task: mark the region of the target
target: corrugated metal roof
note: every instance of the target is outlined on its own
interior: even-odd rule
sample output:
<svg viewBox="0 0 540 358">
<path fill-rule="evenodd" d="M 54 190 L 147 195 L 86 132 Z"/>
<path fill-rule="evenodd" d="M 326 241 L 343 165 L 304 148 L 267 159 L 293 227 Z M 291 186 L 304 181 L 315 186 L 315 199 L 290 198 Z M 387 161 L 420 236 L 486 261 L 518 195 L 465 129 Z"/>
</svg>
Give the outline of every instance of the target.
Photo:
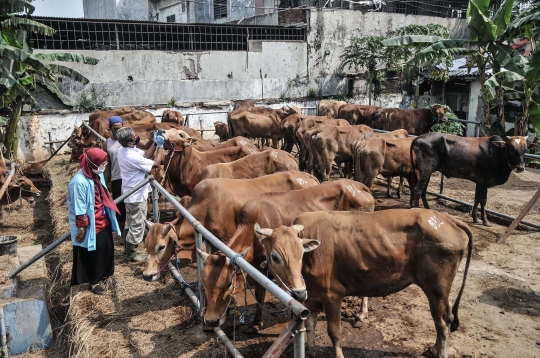
<svg viewBox="0 0 540 358">
<path fill-rule="evenodd" d="M 479 77 L 480 75 L 478 67 L 474 66 L 469 69 L 466 63 L 466 59 L 463 58 L 453 60 L 453 65 L 448 69 L 448 73 L 450 78 L 473 79 Z M 492 73 L 492 69 L 487 67 L 486 71 L 486 75 L 490 76 Z M 424 73 L 424 77 L 429 78 L 434 78 L 428 74 L 429 72 Z"/>
</svg>

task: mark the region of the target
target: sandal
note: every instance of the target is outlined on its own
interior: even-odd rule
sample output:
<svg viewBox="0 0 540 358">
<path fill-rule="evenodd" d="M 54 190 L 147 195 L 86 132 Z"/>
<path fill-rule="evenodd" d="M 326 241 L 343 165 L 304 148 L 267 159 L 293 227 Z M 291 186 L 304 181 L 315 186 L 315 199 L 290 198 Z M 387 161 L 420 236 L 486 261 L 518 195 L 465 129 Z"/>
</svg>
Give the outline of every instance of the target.
<svg viewBox="0 0 540 358">
<path fill-rule="evenodd" d="M 94 294 L 99 295 L 104 295 L 106 291 L 105 290 L 101 285 L 99 282 L 98 284 L 92 285 L 91 283 L 90 288 L 91 290 Z"/>
</svg>

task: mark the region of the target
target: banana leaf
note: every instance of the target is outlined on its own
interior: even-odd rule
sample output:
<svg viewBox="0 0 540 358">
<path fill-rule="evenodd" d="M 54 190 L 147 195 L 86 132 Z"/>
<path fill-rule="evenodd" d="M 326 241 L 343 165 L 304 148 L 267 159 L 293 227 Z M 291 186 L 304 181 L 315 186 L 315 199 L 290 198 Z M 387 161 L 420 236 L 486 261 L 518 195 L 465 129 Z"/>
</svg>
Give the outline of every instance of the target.
<svg viewBox="0 0 540 358">
<path fill-rule="evenodd" d="M 35 11 L 35 7 L 29 3 L 31 2 L 27 0 L 2 0 L 0 3 L 0 14 L 4 14 L 23 13 L 31 14 Z"/>
<path fill-rule="evenodd" d="M 48 54 L 41 53 L 33 55 L 37 58 L 41 60 L 50 61 L 73 62 L 77 62 L 86 64 L 95 65 L 100 61 L 95 58 L 75 53 L 46 53 Z"/>
<path fill-rule="evenodd" d="M 62 65 L 56 65 L 56 64 L 51 66 L 51 71 L 54 73 L 60 74 L 68 77 L 73 80 L 77 81 L 85 85 L 89 83 L 89 80 L 83 75 L 77 71 Z"/>
<path fill-rule="evenodd" d="M 5 117 L 1 116 L 0 117 L 0 127 L 6 126 L 9 121 L 9 119 Z"/>
<path fill-rule="evenodd" d="M 51 82 L 46 79 L 43 78 L 39 80 L 39 85 L 40 85 L 51 94 L 55 97 L 57 97 L 64 105 L 73 107 L 77 105 L 68 97 L 59 91 L 55 84 Z"/>
<path fill-rule="evenodd" d="M 480 41 L 484 43 L 488 43 L 495 40 L 496 28 L 492 21 L 488 18 L 486 13 L 483 11 L 484 7 L 480 8 L 479 5 L 484 5 L 485 1 L 478 0 L 478 4 L 470 0 L 467 15 L 467 22 L 471 35 L 471 40 L 476 41 Z"/>
<path fill-rule="evenodd" d="M 31 66 L 37 71 L 42 73 L 45 75 L 49 75 L 50 71 L 49 67 L 44 64 L 36 58 L 30 53 L 17 48 L 12 46 L 4 45 L 0 45 L 0 56 L 4 56 L 13 60 L 17 62 L 23 63 Z"/>
<path fill-rule="evenodd" d="M 436 36 L 416 35 L 407 35 L 405 36 L 393 37 L 382 41 L 383 45 L 388 47 L 405 46 L 409 45 L 426 44 L 433 43 L 445 40 L 443 37 Z"/>
<path fill-rule="evenodd" d="M 54 29 L 39 22 L 30 19 L 21 17 L 10 16 L 9 18 L 1 22 L 0 24 L 2 28 L 6 28 L 14 30 L 22 30 L 30 32 L 34 32 L 48 36 L 54 35 L 55 31 Z"/>
<path fill-rule="evenodd" d="M 514 4 L 514 0 L 506 0 L 499 8 L 493 17 L 493 23 L 496 28 L 496 32 L 495 37 L 499 37 L 504 34 L 507 27 L 510 22 Z"/>
<path fill-rule="evenodd" d="M 529 119 L 535 131 L 537 137 L 540 137 L 540 106 L 538 103 L 532 102 L 529 108 Z"/>
<path fill-rule="evenodd" d="M 537 82 L 540 82 L 540 51 L 536 51 L 529 59 L 529 69 L 526 73 L 526 75 L 527 83 L 532 87 L 534 87 Z"/>
<path fill-rule="evenodd" d="M 6 28 L 2 28 L 1 32 L 2 44 L 12 46 L 17 48 L 22 49 L 22 44 L 17 41 L 16 35 L 15 31 Z"/>
</svg>

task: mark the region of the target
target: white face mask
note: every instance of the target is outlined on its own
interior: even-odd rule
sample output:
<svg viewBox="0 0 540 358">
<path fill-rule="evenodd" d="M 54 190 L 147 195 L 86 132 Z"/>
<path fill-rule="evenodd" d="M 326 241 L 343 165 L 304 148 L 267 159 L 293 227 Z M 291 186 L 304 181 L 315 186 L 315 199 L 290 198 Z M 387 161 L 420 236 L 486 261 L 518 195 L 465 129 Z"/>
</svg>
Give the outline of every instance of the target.
<svg viewBox="0 0 540 358">
<path fill-rule="evenodd" d="M 99 175 L 100 174 L 104 173 L 107 163 L 105 163 L 105 164 L 101 166 L 96 169 L 92 169 L 92 172 Z"/>
</svg>

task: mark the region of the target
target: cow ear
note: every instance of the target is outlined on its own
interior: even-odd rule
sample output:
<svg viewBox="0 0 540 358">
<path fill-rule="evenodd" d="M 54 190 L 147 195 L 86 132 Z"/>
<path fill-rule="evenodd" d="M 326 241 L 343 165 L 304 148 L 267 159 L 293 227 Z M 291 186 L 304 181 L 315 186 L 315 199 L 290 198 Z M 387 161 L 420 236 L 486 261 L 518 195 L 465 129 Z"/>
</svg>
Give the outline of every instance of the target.
<svg viewBox="0 0 540 358">
<path fill-rule="evenodd" d="M 310 239 L 301 239 L 303 248 L 304 248 L 304 252 L 309 252 L 314 250 L 320 246 L 320 242 L 318 240 Z"/>
<path fill-rule="evenodd" d="M 199 139 L 194 137 L 188 136 L 187 141 L 187 145 L 191 145 L 196 143 L 198 140 Z"/>
<path fill-rule="evenodd" d="M 163 225 L 163 230 L 162 232 L 163 236 L 166 236 L 169 232 L 171 230 L 171 226 L 169 225 Z"/>
<path fill-rule="evenodd" d="M 537 148 L 540 147 L 540 145 L 536 143 L 527 143 L 528 148 L 531 149 Z"/>
<path fill-rule="evenodd" d="M 295 230 L 297 234 L 298 234 L 304 230 L 304 226 L 302 225 L 298 225 L 298 224 L 296 225 L 292 225 L 291 228 Z"/>
<path fill-rule="evenodd" d="M 250 250 L 252 246 L 251 245 L 249 246 L 241 252 L 241 254 L 244 258 Z"/>
<path fill-rule="evenodd" d="M 501 148 L 506 146 L 506 142 L 504 141 L 492 141 L 491 143 L 499 147 L 501 147 Z"/>
<path fill-rule="evenodd" d="M 145 220 L 145 224 L 148 230 L 149 228 L 150 230 L 150 228 L 153 224 L 151 221 L 147 220 Z"/>
<path fill-rule="evenodd" d="M 197 250 L 197 253 L 202 260 L 204 264 L 204 262 L 205 262 L 209 255 L 208 253 L 204 252 L 199 249 L 195 249 Z"/>
</svg>

